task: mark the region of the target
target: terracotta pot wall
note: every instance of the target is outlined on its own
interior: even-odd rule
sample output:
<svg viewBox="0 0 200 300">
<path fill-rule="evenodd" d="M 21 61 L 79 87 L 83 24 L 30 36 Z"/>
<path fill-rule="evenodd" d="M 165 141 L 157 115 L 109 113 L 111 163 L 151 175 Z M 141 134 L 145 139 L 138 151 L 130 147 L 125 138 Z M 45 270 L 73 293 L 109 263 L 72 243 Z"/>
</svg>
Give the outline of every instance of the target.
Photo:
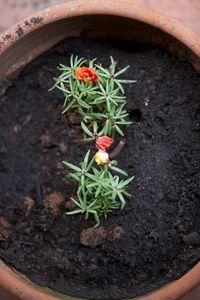
<svg viewBox="0 0 200 300">
<path fill-rule="evenodd" d="M 125 0 L 121 1 L 111 0 L 88 0 L 78 0 L 50 8 L 36 14 L 19 23 L 0 36 L 0 78 L 4 78 L 8 75 L 26 64 L 35 57 L 68 36 L 80 36 L 90 38 L 102 38 L 140 43 L 158 45 L 170 51 L 176 55 L 191 62 L 196 70 L 200 73 L 200 37 L 177 22 L 150 9 L 139 6 L 132 0 Z M 13 299 L 32 300 L 76 299 L 66 296 L 61 296 L 57 294 L 52 295 L 52 291 L 47 291 L 36 286 L 21 278 L 21 276 L 18 272 L 14 272 L 2 262 L 0 262 L 0 286 L 15 296 Z M 200 262 L 193 269 L 180 279 L 158 291 L 141 299 L 146 300 L 177 300 L 200 283 Z"/>
<path fill-rule="evenodd" d="M 81 35 L 90 38 L 94 37 L 123 40 L 131 41 L 135 43 L 142 42 L 153 44 L 158 44 L 176 54 L 191 61 L 196 69 L 200 72 L 200 61 L 199 57 L 200 51 L 200 44 L 198 35 L 186 29 L 176 21 L 168 17 L 165 17 L 149 9 L 138 6 L 132 1 L 125 0 L 121 3 L 113 0 L 108 1 L 102 1 L 98 6 L 98 1 L 91 1 L 84 5 L 84 0 L 74 1 L 51 8 L 30 17 L 13 27 L 0 37 L 0 77 L 2 77 L 18 68 L 26 63 L 67 36 L 76 36 Z"/>
</svg>

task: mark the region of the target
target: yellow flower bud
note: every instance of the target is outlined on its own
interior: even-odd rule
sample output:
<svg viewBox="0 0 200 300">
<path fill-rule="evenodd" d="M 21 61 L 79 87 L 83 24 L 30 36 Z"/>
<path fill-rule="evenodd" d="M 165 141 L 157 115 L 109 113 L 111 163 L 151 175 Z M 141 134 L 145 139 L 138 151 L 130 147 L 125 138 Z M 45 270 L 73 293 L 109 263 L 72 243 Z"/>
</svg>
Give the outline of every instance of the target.
<svg viewBox="0 0 200 300">
<path fill-rule="evenodd" d="M 102 150 L 100 150 L 95 154 L 94 159 L 98 165 L 100 165 L 107 164 L 109 161 L 109 157 L 108 153 Z"/>
</svg>

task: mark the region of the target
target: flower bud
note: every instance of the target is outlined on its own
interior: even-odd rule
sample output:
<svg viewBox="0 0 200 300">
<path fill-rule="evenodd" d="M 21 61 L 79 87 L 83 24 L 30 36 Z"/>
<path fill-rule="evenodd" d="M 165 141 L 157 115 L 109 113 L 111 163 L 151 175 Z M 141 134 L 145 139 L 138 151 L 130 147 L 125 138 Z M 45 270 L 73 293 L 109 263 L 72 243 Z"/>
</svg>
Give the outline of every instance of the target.
<svg viewBox="0 0 200 300">
<path fill-rule="evenodd" d="M 102 150 L 100 150 L 95 154 L 94 159 L 98 165 L 103 165 L 109 163 L 109 157 L 108 153 Z"/>
</svg>

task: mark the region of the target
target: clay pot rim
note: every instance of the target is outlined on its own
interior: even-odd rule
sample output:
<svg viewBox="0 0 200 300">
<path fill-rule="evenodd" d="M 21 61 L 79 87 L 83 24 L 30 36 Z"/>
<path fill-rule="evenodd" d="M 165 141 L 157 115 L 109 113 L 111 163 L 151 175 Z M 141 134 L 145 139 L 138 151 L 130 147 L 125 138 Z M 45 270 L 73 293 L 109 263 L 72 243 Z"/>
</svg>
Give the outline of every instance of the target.
<svg viewBox="0 0 200 300">
<path fill-rule="evenodd" d="M 0 259 L 0 286 L 6 291 L 7 291 L 12 295 L 16 297 L 20 300 L 56 300 L 60 299 L 67 300 L 88 300 L 86 299 L 73 297 L 55 292 L 48 288 L 44 288 L 37 285 L 33 283 L 25 276 L 19 272 L 14 269 L 9 267 Z M 189 271 L 183 276 L 179 279 L 173 282 L 168 284 L 160 289 L 145 296 L 142 296 L 138 298 L 131 298 L 128 300 L 177 300 L 186 295 L 190 291 L 196 287 L 200 284 L 200 261 Z"/>
<path fill-rule="evenodd" d="M 60 20 L 68 18 L 94 15 L 102 15 L 123 17 L 136 20 L 138 21 L 157 28 L 164 32 L 165 32 L 174 37 L 179 41 L 190 49 L 199 57 L 200 55 L 200 36 L 192 31 L 192 30 L 186 27 L 180 22 L 168 16 L 153 9 L 135 3 L 134 0 L 124 0 L 119 3 L 114 0 L 108 0 L 110 1 L 103 0 L 100 2 L 97 0 L 91 0 L 86 6 L 84 0 L 72 0 L 67 3 L 58 4 L 35 13 L 14 25 L 9 29 L 0 35 L 0 55 L 9 47 L 17 41 L 21 39 L 25 36 L 41 27 Z M 22 29 L 23 33 L 17 33 L 19 29 Z"/>
<path fill-rule="evenodd" d="M 200 37 L 189 29 L 177 21 L 154 10 L 137 4 L 130 0 L 124 0 L 119 3 L 115 0 L 102 0 L 99 4 L 99 1 L 91 0 L 86 5 L 84 0 L 77 0 L 55 6 L 43 10 L 30 16 L 23 21 L 19 22 L 5 32 L 0 37 L 0 55 L 4 53 L 7 49 L 26 36 L 39 28 L 60 20 L 80 16 L 99 15 L 116 16 L 128 18 L 134 20 L 150 25 L 163 31 L 174 37 L 183 44 L 187 46 L 195 55 L 200 61 Z M 48 289 L 39 288 L 25 279 L 25 277 L 21 278 L 20 273 L 8 267 L 0 260 L 0 285 L 7 291 L 23 300 L 27 299 L 32 300 L 51 300 L 62 299 L 75 300 L 75 298 L 54 293 L 54 295 L 48 294 L 44 291 L 51 291 Z M 139 299 L 148 300 L 176 300 L 183 296 L 198 285 L 200 282 L 200 261 L 185 275 L 176 281 L 155 292 Z M 18 32 L 21 27 L 23 34 Z"/>
</svg>

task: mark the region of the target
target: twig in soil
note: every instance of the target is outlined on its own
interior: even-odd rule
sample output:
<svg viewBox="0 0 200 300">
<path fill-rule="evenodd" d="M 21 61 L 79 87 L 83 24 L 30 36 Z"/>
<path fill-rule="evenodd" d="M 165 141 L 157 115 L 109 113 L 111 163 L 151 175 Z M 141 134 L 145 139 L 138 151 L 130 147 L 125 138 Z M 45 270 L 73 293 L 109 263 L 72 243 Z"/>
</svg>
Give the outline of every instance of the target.
<svg viewBox="0 0 200 300">
<path fill-rule="evenodd" d="M 17 243 L 30 246 L 33 246 L 34 244 L 30 242 L 22 241 L 16 241 Z"/>
<path fill-rule="evenodd" d="M 114 158 L 115 157 L 121 152 L 125 145 L 125 139 L 124 139 L 122 140 L 118 143 L 118 144 L 113 150 L 110 155 L 110 158 Z"/>
</svg>

